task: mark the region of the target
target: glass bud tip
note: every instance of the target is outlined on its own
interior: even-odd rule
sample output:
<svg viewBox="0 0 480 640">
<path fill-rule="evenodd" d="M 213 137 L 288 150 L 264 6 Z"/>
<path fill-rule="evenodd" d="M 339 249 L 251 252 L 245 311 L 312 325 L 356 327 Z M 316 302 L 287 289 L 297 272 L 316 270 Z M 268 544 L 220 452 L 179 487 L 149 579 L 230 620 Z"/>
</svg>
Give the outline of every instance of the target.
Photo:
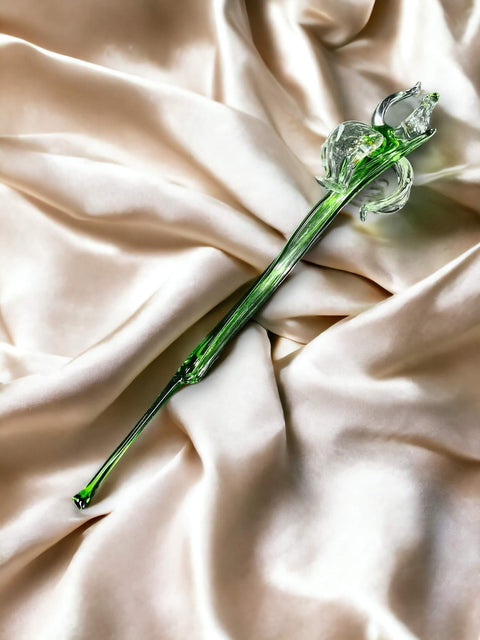
<svg viewBox="0 0 480 640">
<path fill-rule="evenodd" d="M 413 139 L 426 132 L 429 128 L 431 115 L 439 99 L 439 94 L 436 92 L 424 95 L 419 105 L 406 119 L 401 122 L 399 126 L 395 128 L 395 134 L 398 139 L 407 140 Z"/>
</svg>

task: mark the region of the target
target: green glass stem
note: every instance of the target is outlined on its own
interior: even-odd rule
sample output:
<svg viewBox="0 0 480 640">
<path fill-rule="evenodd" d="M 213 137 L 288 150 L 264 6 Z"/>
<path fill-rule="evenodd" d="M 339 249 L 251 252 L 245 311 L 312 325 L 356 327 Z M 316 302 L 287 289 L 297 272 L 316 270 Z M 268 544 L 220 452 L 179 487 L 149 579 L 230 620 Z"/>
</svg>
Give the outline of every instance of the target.
<svg viewBox="0 0 480 640">
<path fill-rule="evenodd" d="M 72 498 L 79 510 L 87 507 L 99 487 L 152 418 L 174 393 L 183 386 L 199 382 L 208 372 L 224 348 L 230 341 L 257 312 L 273 294 L 296 264 L 312 247 L 343 207 L 367 185 L 433 135 L 434 130 L 430 129 L 412 139 L 400 139 L 395 136 L 393 129 L 385 125 L 374 125 L 372 129 L 376 137 L 366 138 L 365 144 L 377 143 L 378 133 L 382 134 L 383 142 L 368 156 L 355 161 L 355 165 L 348 178 L 348 186 L 342 191 L 329 191 L 320 201 L 315 204 L 285 245 L 280 253 L 227 314 L 192 351 L 154 402 L 83 489 Z M 340 177 L 346 173 L 345 166 L 340 166 Z"/>
<path fill-rule="evenodd" d="M 171 379 L 153 403 L 137 422 L 133 428 L 112 453 L 91 479 L 85 487 L 73 497 L 73 501 L 79 509 L 87 508 L 98 488 L 131 445 L 156 413 L 179 388 L 185 384 L 177 372 Z"/>
</svg>

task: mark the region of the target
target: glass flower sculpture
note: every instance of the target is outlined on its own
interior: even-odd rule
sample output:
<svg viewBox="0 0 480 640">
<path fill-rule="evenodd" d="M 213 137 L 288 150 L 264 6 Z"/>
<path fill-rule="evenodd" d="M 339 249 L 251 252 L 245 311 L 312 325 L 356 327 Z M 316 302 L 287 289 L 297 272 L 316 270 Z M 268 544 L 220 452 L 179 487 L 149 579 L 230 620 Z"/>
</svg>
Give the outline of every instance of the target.
<svg viewBox="0 0 480 640">
<path fill-rule="evenodd" d="M 397 184 L 392 193 L 386 194 L 369 190 L 377 195 L 363 204 L 360 210 L 360 220 L 365 220 L 369 212 L 377 214 L 391 214 L 401 209 L 408 199 L 413 179 L 413 169 L 406 156 L 432 137 L 436 130 L 429 128 L 430 116 L 439 98 L 437 93 L 424 94 L 418 82 L 413 88 L 390 95 L 376 107 L 370 125 L 357 121 L 348 121 L 338 125 L 328 137 L 322 148 L 321 157 L 325 176 L 316 180 L 326 189 L 325 195 L 312 208 L 289 239 L 280 253 L 227 314 L 193 350 L 152 404 L 83 489 L 72 498 L 79 510 L 87 507 L 102 483 L 152 418 L 174 393 L 184 386 L 197 383 L 205 377 L 223 349 L 273 294 L 296 264 L 317 241 L 342 208 L 362 190 L 388 169 L 392 168 L 396 176 Z M 413 101 L 417 104 L 402 121 L 396 124 L 387 124 L 389 112 L 393 114 L 395 105 L 407 106 Z"/>
</svg>

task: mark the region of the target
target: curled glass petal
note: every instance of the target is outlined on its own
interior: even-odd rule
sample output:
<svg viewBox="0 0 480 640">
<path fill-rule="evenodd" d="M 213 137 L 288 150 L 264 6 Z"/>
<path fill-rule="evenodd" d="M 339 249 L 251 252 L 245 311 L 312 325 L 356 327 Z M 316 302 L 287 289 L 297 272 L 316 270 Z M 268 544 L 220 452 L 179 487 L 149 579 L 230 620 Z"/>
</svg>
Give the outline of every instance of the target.
<svg viewBox="0 0 480 640">
<path fill-rule="evenodd" d="M 325 173 L 325 178 L 317 178 L 318 182 L 327 189 L 339 193 L 345 191 L 349 184 L 353 172 L 360 161 L 374 152 L 382 145 L 384 138 L 382 134 L 364 123 L 357 121 L 347 121 L 337 126 L 327 139 L 322 147 L 321 158 Z"/>
<path fill-rule="evenodd" d="M 369 200 L 362 205 L 360 211 L 360 219 L 365 222 L 368 212 L 372 212 L 378 214 L 391 214 L 401 210 L 408 200 L 413 182 L 413 169 L 407 158 L 403 157 L 392 167 L 398 182 L 397 188 L 391 193 L 381 198 L 374 200 Z"/>
<path fill-rule="evenodd" d="M 409 98 L 416 96 L 421 92 L 421 82 L 417 82 L 412 88 L 392 94 L 388 96 L 378 104 L 373 113 L 371 123 L 375 126 L 383 126 L 387 123 L 386 118 L 387 111 L 394 105 Z"/>
</svg>

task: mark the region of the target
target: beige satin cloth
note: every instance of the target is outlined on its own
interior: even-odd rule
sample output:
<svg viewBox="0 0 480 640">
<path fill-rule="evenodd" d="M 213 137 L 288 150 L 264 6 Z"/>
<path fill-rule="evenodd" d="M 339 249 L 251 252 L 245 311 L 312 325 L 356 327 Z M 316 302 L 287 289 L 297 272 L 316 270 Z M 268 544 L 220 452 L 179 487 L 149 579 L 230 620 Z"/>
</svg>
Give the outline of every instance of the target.
<svg viewBox="0 0 480 640">
<path fill-rule="evenodd" d="M 11 640 L 477 640 L 480 632 L 480 65 L 480 1 L 250 0 L 61 1 L 1 0 L 0 197 L 0 418 L 0 639 Z M 320 171 L 320 148 L 327 134 L 343 119 L 369 120 L 375 105 L 388 94 L 411 86 L 418 80 L 442 96 L 433 118 L 437 136 L 411 157 L 417 179 L 409 202 L 400 215 L 370 218 L 364 225 L 347 209 L 253 323 L 248 325 L 205 381 L 178 393 L 152 422 L 84 513 L 70 502 L 154 398 L 182 360 L 239 295 L 239 289 L 267 266 L 321 192 L 312 177 Z"/>
</svg>

